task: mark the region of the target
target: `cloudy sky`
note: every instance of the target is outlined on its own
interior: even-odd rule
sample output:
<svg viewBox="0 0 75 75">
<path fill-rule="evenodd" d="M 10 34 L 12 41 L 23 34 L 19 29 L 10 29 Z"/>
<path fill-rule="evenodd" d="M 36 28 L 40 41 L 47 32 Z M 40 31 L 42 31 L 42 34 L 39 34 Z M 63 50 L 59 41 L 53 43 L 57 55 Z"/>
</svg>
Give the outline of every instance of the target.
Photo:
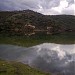
<svg viewBox="0 0 75 75">
<path fill-rule="evenodd" d="M 47 15 L 55 15 L 62 14 L 66 14 L 69 15 L 67 14 L 71 15 L 75 15 L 75 11 L 74 13 L 75 9 L 75 1 L 73 0 L 0 0 L 0 10 L 21 10 L 30 9 L 41 13 Z"/>
</svg>

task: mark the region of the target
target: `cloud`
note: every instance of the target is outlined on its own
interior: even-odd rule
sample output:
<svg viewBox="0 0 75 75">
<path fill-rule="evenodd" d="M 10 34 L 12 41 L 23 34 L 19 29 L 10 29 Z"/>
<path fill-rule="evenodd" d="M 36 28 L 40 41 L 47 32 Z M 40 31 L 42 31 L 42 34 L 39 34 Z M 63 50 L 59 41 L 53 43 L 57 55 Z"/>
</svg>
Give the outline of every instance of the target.
<svg viewBox="0 0 75 75">
<path fill-rule="evenodd" d="M 43 9 L 50 9 L 51 7 L 55 7 L 59 5 L 60 1 L 61 0 L 42 0 L 40 1 L 40 5 L 41 5 Z"/>
<path fill-rule="evenodd" d="M 39 8 L 38 3 L 39 3 L 38 0 L 34 1 L 36 0 L 11 0 L 13 1 L 9 0 L 1 0 L 0 5 L 0 10 L 18 10 L 31 9 L 38 9 Z"/>
<path fill-rule="evenodd" d="M 74 2 L 74 0 L 68 0 L 66 1 L 70 4 L 73 4 Z"/>
<path fill-rule="evenodd" d="M 74 0 L 0 0 L 0 10 L 22 10 L 29 9 L 40 12 L 41 13 L 49 15 L 52 14 L 54 15 L 59 14 L 70 14 L 74 15 L 74 7 L 75 5 Z M 68 12 L 70 13 L 67 13 Z"/>
<path fill-rule="evenodd" d="M 75 75 L 75 44 L 69 45 L 65 45 L 50 43 L 45 43 L 31 47 L 28 48 L 22 47 L 11 45 L 0 45 L 0 58 L 4 60 L 5 58 L 5 60 L 16 61 L 24 63 L 36 68 L 40 69 L 40 70 L 44 71 L 48 72 L 47 71 L 52 73 L 56 73 L 56 74 L 60 73 L 60 75 Z"/>
<path fill-rule="evenodd" d="M 52 15 L 63 14 L 71 15 L 75 15 L 74 9 L 75 5 L 75 2 L 74 4 L 73 0 L 72 1 L 70 0 L 66 1 L 68 0 L 60 0 L 60 2 L 58 6 L 52 7 L 49 9 L 45 9 L 41 10 L 42 13 L 47 15 L 52 14 Z M 71 3 L 70 4 L 70 2 L 71 2 Z"/>
<path fill-rule="evenodd" d="M 75 11 L 74 10 L 75 4 L 73 4 L 63 10 L 62 11 L 63 14 L 67 14 L 66 13 L 70 15 L 70 14 L 73 15 L 71 14 L 75 15 Z"/>
</svg>

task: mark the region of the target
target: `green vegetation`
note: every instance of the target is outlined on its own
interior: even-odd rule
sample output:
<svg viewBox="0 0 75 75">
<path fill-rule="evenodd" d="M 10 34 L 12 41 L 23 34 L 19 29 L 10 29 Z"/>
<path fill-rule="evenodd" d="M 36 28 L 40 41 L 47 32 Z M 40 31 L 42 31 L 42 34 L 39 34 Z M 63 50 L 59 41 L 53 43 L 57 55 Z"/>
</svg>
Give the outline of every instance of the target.
<svg viewBox="0 0 75 75">
<path fill-rule="evenodd" d="M 27 47 L 32 46 L 43 43 L 50 43 L 67 44 L 75 44 L 75 16 L 69 15 L 57 15 L 51 16 L 47 15 L 43 15 L 39 13 L 29 10 L 25 10 L 23 11 L 0 11 L 0 44 L 9 44 L 23 46 Z M 12 60 L 12 62 L 0 60 L 0 75 L 49 75 L 51 74 L 44 73 L 36 70 L 28 66 L 18 62 L 13 62 Z M 29 24 L 33 26 L 35 26 L 35 27 L 34 31 L 37 34 L 33 35 L 29 36 L 30 35 L 26 36 L 25 34 L 27 33 L 24 31 L 30 31 L 26 34 L 33 33 L 32 27 L 31 29 L 30 27 L 31 31 L 27 30 L 28 29 L 24 26 Z M 42 33 L 41 32 L 37 33 L 35 31 L 39 31 L 37 30 L 44 31 L 45 31 L 44 34 Z M 45 34 L 45 33 L 49 32 L 51 34 Z M 46 28 L 49 27 L 49 29 Z"/>
<path fill-rule="evenodd" d="M 63 29 L 66 31 L 71 31 L 71 30 L 75 32 L 75 16 L 73 15 L 52 15 L 54 16 L 50 15 L 52 16 L 48 16 L 49 18 L 55 21 L 56 25 L 61 25 L 62 26 L 62 30 Z"/>
<path fill-rule="evenodd" d="M 0 39 L 0 44 L 11 44 L 16 45 L 23 46 L 27 47 L 32 46 L 39 44 L 49 42 L 47 43 L 52 43 L 65 44 L 75 44 L 75 34 L 71 33 L 62 33 L 64 34 L 50 35 L 43 34 L 28 36 L 5 36 L 7 35 L 3 36 L 1 34 Z"/>
<path fill-rule="evenodd" d="M 0 61 L 0 75 L 50 75 L 52 74 L 42 72 L 37 70 L 38 69 L 31 68 L 30 66 L 23 64 L 19 62 L 15 62 L 11 61 L 12 62 L 1 60 Z"/>
<path fill-rule="evenodd" d="M 23 11 L 1 11 L 0 14 L 0 44 L 12 44 L 17 45 L 26 46 L 26 47 L 35 45 L 47 42 L 67 44 L 74 44 L 75 42 L 75 16 L 69 15 L 53 15 L 55 16 L 51 15 L 50 16 L 46 15 L 43 15 L 39 13 L 29 10 L 25 10 Z M 31 29 L 31 31 L 27 30 L 29 29 L 24 26 L 29 24 L 33 26 L 35 26 L 35 27 L 34 31 L 33 31 L 32 29 L 34 28 L 29 28 Z M 38 31 L 39 30 L 42 31 L 46 30 L 46 33 L 48 32 L 51 33 L 47 35 L 47 34 L 40 34 L 42 32 L 38 32 L 40 33 L 38 34 L 36 34 Z M 32 34 L 34 32 L 35 32 L 35 33 L 35 34 L 36 35 L 32 35 L 30 36 L 27 34 Z M 47 27 L 50 27 L 48 31 L 47 28 Z M 25 36 L 26 33 L 28 36 Z M 35 31 L 37 31 L 37 32 L 36 32 Z"/>
<path fill-rule="evenodd" d="M 35 26 L 34 30 L 36 31 L 37 30 L 41 30 L 42 31 L 43 30 L 48 31 L 53 34 L 67 32 L 65 31 L 71 32 L 75 32 L 75 16 L 69 15 L 59 15 L 55 16 L 57 15 L 53 16 L 54 15 L 51 16 L 43 15 L 39 13 L 29 10 L 26 10 L 22 11 L 13 11 L 9 12 L 3 11 L 5 12 L 0 12 L 0 34 L 5 34 L 3 33 L 10 35 L 21 35 L 21 36 L 25 35 L 25 31 L 28 31 L 25 26 L 28 25 L 30 25 Z"/>
</svg>

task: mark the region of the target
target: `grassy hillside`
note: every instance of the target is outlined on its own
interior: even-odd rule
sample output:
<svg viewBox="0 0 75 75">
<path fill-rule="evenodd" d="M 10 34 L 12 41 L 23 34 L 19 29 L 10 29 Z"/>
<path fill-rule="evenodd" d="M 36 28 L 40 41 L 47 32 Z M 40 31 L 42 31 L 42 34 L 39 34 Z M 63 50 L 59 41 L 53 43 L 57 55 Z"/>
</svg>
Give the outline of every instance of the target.
<svg viewBox="0 0 75 75">
<path fill-rule="evenodd" d="M 63 26 L 63 29 L 64 27 L 66 31 L 67 29 L 67 31 L 71 29 L 74 31 L 75 31 L 75 16 L 73 15 L 52 15 L 47 17 L 51 18 L 49 19 L 55 20 L 56 23 Z"/>
<path fill-rule="evenodd" d="M 10 44 L 22 46 L 28 47 L 36 45 L 43 43 L 47 43 L 45 42 L 52 43 L 65 44 L 75 44 L 75 34 L 73 33 L 63 33 L 65 34 L 51 35 L 43 35 L 43 34 L 28 36 L 5 36 L 7 35 L 3 36 L 0 36 L 0 44 Z"/>
<path fill-rule="evenodd" d="M 24 27 L 27 25 L 31 25 L 35 26 L 35 30 L 34 28 L 35 32 L 37 30 L 44 30 L 48 31 L 53 34 L 58 33 L 67 32 L 65 31 L 71 32 L 75 32 L 75 16 L 69 15 L 61 15 L 49 16 L 38 13 L 30 10 L 25 10 L 23 11 L 8 11 L 0 12 L 0 34 L 4 34 L 3 33 L 11 35 L 25 35 L 25 31 L 26 31 L 28 30 Z M 47 27 L 50 27 L 48 30 Z"/>
<path fill-rule="evenodd" d="M 17 62 L 13 62 L 12 60 L 12 62 L 0 60 L 0 75 L 50 75 L 52 74 L 42 72 L 32 68 L 27 65 Z"/>
<path fill-rule="evenodd" d="M 29 10 L 26 10 L 22 11 L 0 11 L 0 44 L 13 44 L 18 45 L 25 46 L 29 47 L 28 46 L 38 45 L 37 44 L 48 42 L 57 43 L 70 44 L 68 43 L 72 44 L 70 43 L 74 44 L 75 42 L 75 16 L 71 15 L 45 15 Z M 36 27 L 35 28 L 35 29 L 31 31 L 30 31 L 27 29 L 26 29 L 25 25 L 27 25 L 30 24 Z M 41 34 L 41 33 L 40 31 L 38 35 L 36 30 L 45 30 L 47 31 L 43 33 L 47 33 L 45 34 Z M 47 30 L 47 26 L 50 27 L 52 28 L 49 30 Z M 30 36 L 25 34 L 33 34 Z M 47 34 L 48 33 L 46 32 L 51 33 L 49 34 Z M 61 34 L 58 34 L 59 33 Z"/>
</svg>

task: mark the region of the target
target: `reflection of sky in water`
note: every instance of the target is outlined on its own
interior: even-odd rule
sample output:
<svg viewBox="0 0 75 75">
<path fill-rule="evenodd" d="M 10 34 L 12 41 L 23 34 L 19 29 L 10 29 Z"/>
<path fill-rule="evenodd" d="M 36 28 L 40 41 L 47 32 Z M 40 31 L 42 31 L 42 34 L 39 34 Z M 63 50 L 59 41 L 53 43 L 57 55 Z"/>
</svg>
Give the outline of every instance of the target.
<svg viewBox="0 0 75 75">
<path fill-rule="evenodd" d="M 10 45 L 0 45 L 0 57 L 1 59 L 12 60 L 16 60 L 30 65 L 31 66 L 38 68 L 45 71 L 56 73 L 60 72 L 61 73 L 64 75 L 75 75 L 75 44 L 69 45 L 64 45 L 49 43 L 45 43 L 43 44 L 42 44 L 35 46 L 27 48 L 23 47 L 21 47 Z"/>
</svg>

